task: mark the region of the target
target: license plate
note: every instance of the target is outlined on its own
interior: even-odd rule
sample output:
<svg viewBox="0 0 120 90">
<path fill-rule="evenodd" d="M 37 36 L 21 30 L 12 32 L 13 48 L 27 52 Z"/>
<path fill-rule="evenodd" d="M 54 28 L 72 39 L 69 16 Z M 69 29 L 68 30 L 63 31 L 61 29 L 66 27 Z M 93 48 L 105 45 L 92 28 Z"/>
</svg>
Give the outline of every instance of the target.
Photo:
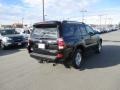
<svg viewBox="0 0 120 90">
<path fill-rule="evenodd" d="M 18 45 L 23 45 L 20 43 L 18 43 Z"/>
<path fill-rule="evenodd" d="M 38 44 L 38 48 L 45 49 L 45 44 Z"/>
</svg>

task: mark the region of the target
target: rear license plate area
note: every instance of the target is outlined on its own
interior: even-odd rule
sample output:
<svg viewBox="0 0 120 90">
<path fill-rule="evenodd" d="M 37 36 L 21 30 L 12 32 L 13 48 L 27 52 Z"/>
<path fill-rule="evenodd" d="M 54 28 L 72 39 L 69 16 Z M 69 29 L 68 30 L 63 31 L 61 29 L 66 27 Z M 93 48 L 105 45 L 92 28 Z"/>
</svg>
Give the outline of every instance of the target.
<svg viewBox="0 0 120 90">
<path fill-rule="evenodd" d="M 45 44 L 41 43 L 38 43 L 38 48 L 41 49 L 45 49 Z"/>
<path fill-rule="evenodd" d="M 22 43 L 17 43 L 18 46 L 22 45 Z"/>
</svg>

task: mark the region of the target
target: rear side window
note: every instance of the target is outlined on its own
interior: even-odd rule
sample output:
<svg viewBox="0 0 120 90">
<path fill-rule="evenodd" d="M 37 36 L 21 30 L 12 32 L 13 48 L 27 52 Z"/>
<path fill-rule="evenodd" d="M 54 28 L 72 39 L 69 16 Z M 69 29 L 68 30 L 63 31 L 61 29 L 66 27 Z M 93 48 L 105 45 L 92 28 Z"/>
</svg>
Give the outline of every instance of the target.
<svg viewBox="0 0 120 90">
<path fill-rule="evenodd" d="M 85 36 L 83 35 L 87 35 L 87 32 L 85 26 L 81 25 L 79 26 L 81 27 L 79 27 L 82 35 Z"/>
<path fill-rule="evenodd" d="M 74 25 L 68 24 L 64 25 L 63 26 L 62 35 L 65 37 L 69 37 L 73 35 L 74 33 Z"/>
<path fill-rule="evenodd" d="M 62 32 L 64 37 L 69 37 L 73 36 L 78 37 L 82 35 L 87 35 L 87 32 L 84 26 L 80 24 L 67 24 L 66 26 L 65 24 Z"/>
<path fill-rule="evenodd" d="M 82 35 L 80 29 L 80 25 L 78 24 L 76 24 L 74 28 L 76 30 L 74 32 L 75 36 L 79 36 L 78 37 Z"/>
</svg>

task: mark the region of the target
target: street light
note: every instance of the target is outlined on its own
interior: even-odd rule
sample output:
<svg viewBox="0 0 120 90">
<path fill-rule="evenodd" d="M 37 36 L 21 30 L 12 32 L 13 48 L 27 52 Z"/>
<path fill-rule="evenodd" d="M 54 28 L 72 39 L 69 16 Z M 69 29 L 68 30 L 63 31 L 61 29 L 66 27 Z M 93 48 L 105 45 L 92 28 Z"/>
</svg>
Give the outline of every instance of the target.
<svg viewBox="0 0 120 90">
<path fill-rule="evenodd" d="M 42 0 L 43 8 L 43 23 L 45 21 L 45 17 L 44 8 L 45 4 L 44 6 L 44 0 Z"/>
<path fill-rule="evenodd" d="M 84 15 L 86 11 L 87 13 L 87 10 L 81 10 L 82 16 L 82 22 L 84 22 L 84 19 L 85 15 Z"/>
</svg>

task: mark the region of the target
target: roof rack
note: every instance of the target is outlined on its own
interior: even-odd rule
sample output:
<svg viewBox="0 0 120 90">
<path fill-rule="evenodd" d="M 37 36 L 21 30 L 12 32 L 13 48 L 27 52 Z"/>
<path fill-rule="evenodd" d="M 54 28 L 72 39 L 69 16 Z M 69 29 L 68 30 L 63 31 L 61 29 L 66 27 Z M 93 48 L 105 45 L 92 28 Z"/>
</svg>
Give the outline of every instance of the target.
<svg viewBox="0 0 120 90">
<path fill-rule="evenodd" d="M 84 24 L 86 23 L 75 21 L 69 21 L 65 20 L 62 22 L 71 23 L 76 23 L 80 24 Z"/>
</svg>

